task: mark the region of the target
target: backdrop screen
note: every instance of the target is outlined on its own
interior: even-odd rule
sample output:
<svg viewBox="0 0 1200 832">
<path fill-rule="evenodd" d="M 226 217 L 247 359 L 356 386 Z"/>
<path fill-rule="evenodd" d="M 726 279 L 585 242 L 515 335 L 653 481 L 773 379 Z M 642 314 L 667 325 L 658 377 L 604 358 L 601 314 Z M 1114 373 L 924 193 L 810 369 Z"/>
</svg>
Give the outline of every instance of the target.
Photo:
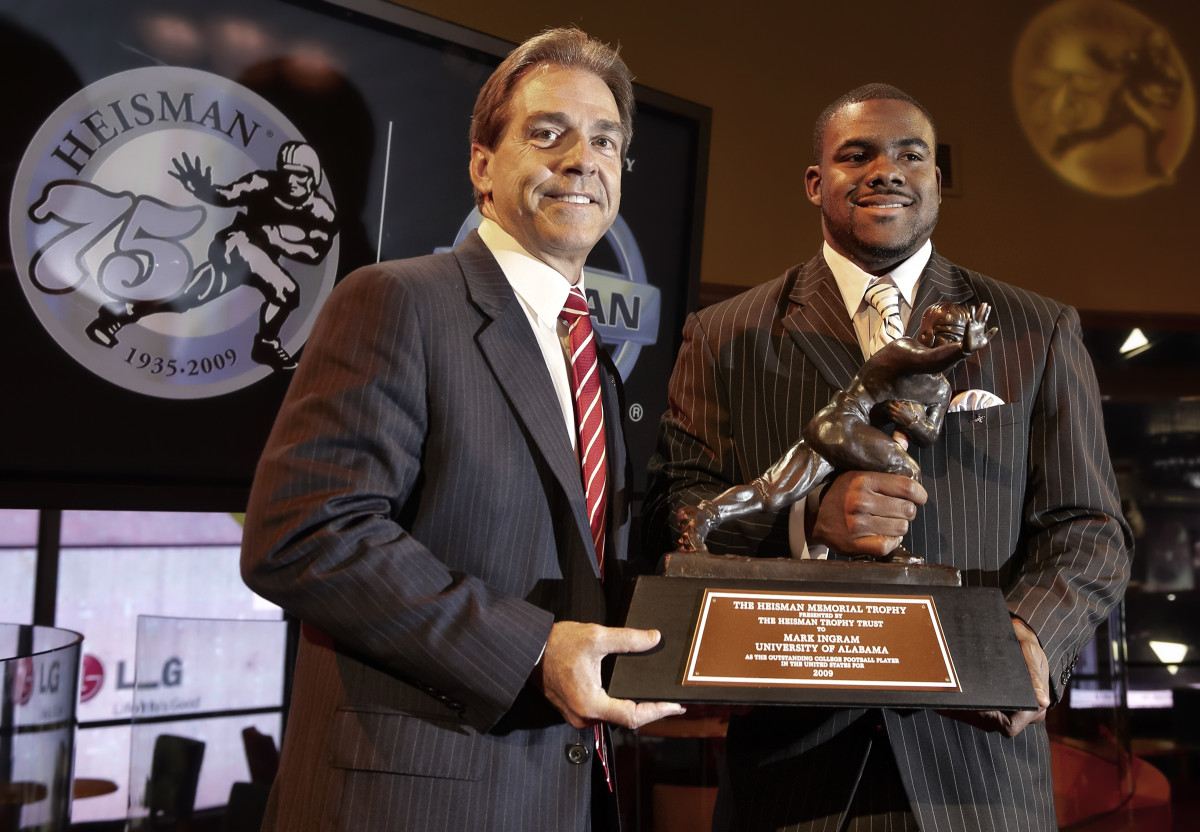
<svg viewBox="0 0 1200 832">
<path fill-rule="evenodd" d="M 291 373 L 322 304 L 337 280 L 370 261 L 423 255 L 455 245 L 477 222 L 467 170 L 469 117 L 479 87 L 512 45 L 376 0 L 105 0 L 0 0 L 0 58 L 10 123 L 0 134 L 0 184 L 10 200 L 0 293 L 8 394 L 0 413 L 7 448 L 0 458 L 0 503 L 7 506 L 239 510 Z M 634 142 L 623 173 L 621 216 L 586 265 L 591 312 L 625 379 L 628 437 L 640 494 L 686 310 L 695 306 L 710 113 L 699 106 L 639 87 Z"/>
</svg>

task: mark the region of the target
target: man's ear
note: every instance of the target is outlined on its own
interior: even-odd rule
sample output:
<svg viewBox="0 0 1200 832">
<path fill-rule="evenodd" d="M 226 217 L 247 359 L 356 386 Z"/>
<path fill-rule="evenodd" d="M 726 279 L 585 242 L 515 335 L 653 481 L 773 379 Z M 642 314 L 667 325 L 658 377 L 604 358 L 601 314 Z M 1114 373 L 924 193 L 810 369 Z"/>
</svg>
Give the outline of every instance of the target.
<svg viewBox="0 0 1200 832">
<path fill-rule="evenodd" d="M 814 165 L 807 168 L 805 174 L 805 186 L 807 197 L 812 204 L 819 207 L 821 204 L 821 184 L 822 180 L 821 173 L 819 166 Z"/>
<path fill-rule="evenodd" d="M 491 195 L 493 188 L 490 173 L 490 166 L 494 153 L 476 142 L 471 148 L 471 156 L 469 168 L 470 177 L 475 189 L 486 196 Z"/>
<path fill-rule="evenodd" d="M 935 175 L 937 186 L 938 200 L 938 204 L 940 204 L 942 200 L 942 173 L 939 167 L 935 166 Z"/>
</svg>

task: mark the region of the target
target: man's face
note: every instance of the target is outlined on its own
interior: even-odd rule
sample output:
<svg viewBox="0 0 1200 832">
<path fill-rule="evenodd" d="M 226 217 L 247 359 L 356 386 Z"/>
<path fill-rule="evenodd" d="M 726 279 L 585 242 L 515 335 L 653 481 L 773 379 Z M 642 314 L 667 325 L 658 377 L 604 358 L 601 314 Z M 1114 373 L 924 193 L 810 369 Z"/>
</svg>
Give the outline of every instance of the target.
<svg viewBox="0 0 1200 832">
<path fill-rule="evenodd" d="M 918 250 L 928 239 L 936 225 L 940 195 L 940 172 L 935 163 L 936 140 L 932 126 L 918 108 L 904 101 L 877 99 L 845 106 L 835 114 L 824 131 L 822 159 L 806 171 L 806 191 L 811 202 L 821 208 L 824 237 L 834 249 L 870 274 L 883 274 Z"/>
<path fill-rule="evenodd" d="M 610 227 L 619 210 L 622 149 L 620 115 L 612 94 L 598 75 L 550 65 L 533 69 L 519 81 L 510 100 L 508 122 L 494 149 L 472 145 L 471 176 L 475 187 L 485 196 L 481 211 L 515 238 L 529 253 L 555 268 L 572 282 L 577 282 L 588 253 Z"/>
</svg>

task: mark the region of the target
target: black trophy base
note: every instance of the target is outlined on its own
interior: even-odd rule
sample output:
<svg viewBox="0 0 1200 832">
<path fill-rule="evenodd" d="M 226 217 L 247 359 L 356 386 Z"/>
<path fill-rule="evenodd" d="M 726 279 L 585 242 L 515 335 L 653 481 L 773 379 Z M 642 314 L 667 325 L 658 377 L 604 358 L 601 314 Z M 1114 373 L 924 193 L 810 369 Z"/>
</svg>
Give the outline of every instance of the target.
<svg viewBox="0 0 1200 832">
<path fill-rule="evenodd" d="M 802 582 L 744 578 L 657 576 L 638 578 L 624 626 L 660 630 L 663 639 L 652 652 L 617 655 L 608 692 L 613 697 L 640 701 L 748 705 L 787 705 L 985 710 L 1036 710 L 1038 706 L 1027 669 L 1000 589 L 896 582 L 876 583 L 806 580 Z M 827 593 L 870 597 L 873 603 L 886 604 L 889 596 L 930 597 L 958 682 L 958 690 L 929 690 L 796 686 L 768 686 L 724 683 L 717 685 L 683 683 L 707 590 L 722 591 Z M 856 569 L 895 565 L 847 562 L 845 566 Z"/>
<path fill-rule="evenodd" d="M 861 560 L 854 561 L 813 559 L 763 558 L 678 551 L 664 555 L 660 562 L 659 573 L 668 577 L 758 579 L 789 581 L 813 581 L 916 585 L 961 586 L 961 573 L 956 567 L 940 564 L 911 564 Z"/>
</svg>

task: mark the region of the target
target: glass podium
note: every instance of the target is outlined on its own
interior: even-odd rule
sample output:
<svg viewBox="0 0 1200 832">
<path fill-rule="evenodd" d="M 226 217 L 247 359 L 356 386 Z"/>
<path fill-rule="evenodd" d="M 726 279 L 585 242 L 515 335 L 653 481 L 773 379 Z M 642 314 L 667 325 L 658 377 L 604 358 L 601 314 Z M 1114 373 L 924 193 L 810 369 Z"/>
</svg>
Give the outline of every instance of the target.
<svg viewBox="0 0 1200 832">
<path fill-rule="evenodd" d="M 59 830 L 67 827 L 70 817 L 79 672 L 83 635 L 59 628 L 0 623 L 0 666 L 3 670 L 0 691 L 0 830 Z"/>
</svg>

